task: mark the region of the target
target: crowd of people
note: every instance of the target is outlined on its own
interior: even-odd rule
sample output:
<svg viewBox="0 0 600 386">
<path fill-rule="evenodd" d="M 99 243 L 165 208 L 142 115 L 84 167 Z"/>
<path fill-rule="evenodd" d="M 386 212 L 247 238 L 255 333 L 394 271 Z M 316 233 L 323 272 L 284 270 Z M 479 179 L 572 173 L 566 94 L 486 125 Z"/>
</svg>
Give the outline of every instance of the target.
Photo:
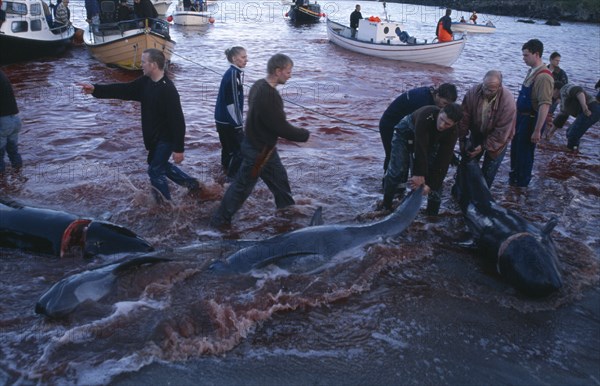
<svg viewBox="0 0 600 386">
<path fill-rule="evenodd" d="M 455 146 L 458 141 L 462 156 L 482 160 L 482 171 L 487 185 L 491 187 L 505 155 L 510 147 L 509 185 L 521 188 L 527 187 L 531 181 L 536 147 L 548 125 L 554 129 L 563 127 L 570 115 L 576 119 L 567 130 L 567 148 L 578 151 L 582 137 L 592 125 L 600 120 L 600 92 L 594 98 L 580 86 L 568 82 L 567 74 L 559 66 L 560 55 L 553 52 L 549 66 L 542 62 L 543 43 L 533 38 L 522 46 L 523 61 L 529 68 L 516 101 L 510 91 L 503 86 L 503 76 L 499 70 L 489 70 L 480 83 L 469 88 L 459 105 L 456 86 L 450 83 L 408 90 L 396 98 L 383 113 L 379 125 L 384 154 L 383 198 L 380 209 L 392 210 L 395 198 L 403 198 L 407 185 L 412 188 L 424 185 L 424 191 L 428 196 L 427 215 L 437 215 L 440 207 L 443 182 L 453 159 Z M 229 227 L 234 216 L 248 198 L 259 179 L 263 180 L 274 196 L 277 208 L 283 208 L 294 204 L 288 176 L 277 150 L 278 138 L 305 143 L 310 135 L 308 130 L 292 125 L 287 121 L 282 98 L 276 88 L 286 83 L 292 75 L 293 60 L 284 54 L 276 54 L 268 60 L 266 77 L 255 82 L 248 94 L 248 110 L 244 120 L 244 91 L 243 72 L 249 58 L 244 47 L 234 46 L 224 52 L 230 66 L 222 77 L 215 108 L 214 118 L 222 149 L 220 163 L 230 184 L 210 224 L 217 228 Z M 146 49 L 142 56 L 143 76 L 131 82 L 107 84 L 81 84 L 82 92 L 98 98 L 113 98 L 140 102 L 143 140 L 147 151 L 148 173 L 154 196 L 159 203 L 172 200 L 167 179 L 187 188 L 192 196 L 198 196 L 201 189 L 198 180 L 188 175 L 177 166 L 184 158 L 185 119 L 176 87 L 165 73 L 165 55 L 158 49 Z M 18 138 L 21 122 L 12 87 L 6 76 L 0 72 L 0 176 L 5 174 L 4 154 L 7 153 L 13 169 L 19 171 L 23 163 L 18 150 Z M 550 111 L 553 104 L 561 104 L 555 118 Z"/>
</svg>

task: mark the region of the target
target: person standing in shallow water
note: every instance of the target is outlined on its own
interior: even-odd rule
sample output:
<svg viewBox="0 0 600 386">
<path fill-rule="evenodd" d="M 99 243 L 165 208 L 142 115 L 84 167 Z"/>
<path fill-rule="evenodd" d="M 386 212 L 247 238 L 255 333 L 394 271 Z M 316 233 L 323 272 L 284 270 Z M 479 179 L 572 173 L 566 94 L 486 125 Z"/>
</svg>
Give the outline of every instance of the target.
<svg viewBox="0 0 600 386">
<path fill-rule="evenodd" d="M 13 168 L 18 171 L 22 166 L 22 158 L 18 151 L 18 135 L 22 125 L 19 115 L 19 111 L 12 86 L 9 80 L 4 73 L 0 70 L 0 177 L 4 176 L 5 168 L 4 154 L 7 154 Z"/>
<path fill-rule="evenodd" d="M 531 39 L 522 46 L 522 53 L 525 64 L 530 68 L 520 90 L 516 104 L 517 112 L 515 134 L 511 142 L 509 184 L 516 187 L 527 187 L 531 181 L 536 146 L 540 139 L 545 126 L 546 119 L 551 105 L 554 85 L 554 80 L 551 73 L 541 59 L 543 54 L 543 43 L 537 39 Z"/>
<path fill-rule="evenodd" d="M 245 137 L 242 143 L 241 148 L 243 158 L 241 166 L 233 182 L 227 190 L 218 209 L 211 219 L 211 226 L 218 228 L 229 226 L 234 215 L 241 207 L 251 193 L 259 178 L 263 180 L 274 196 L 276 205 L 278 209 L 296 204 L 292 196 L 287 173 L 280 159 L 276 146 L 279 137 L 298 142 L 306 142 L 310 135 L 308 130 L 294 126 L 287 122 L 282 99 L 276 87 L 284 84 L 291 78 L 293 62 L 286 54 L 276 54 L 268 60 L 266 78 L 259 80 L 251 87 L 248 98 L 248 112 L 245 124 Z"/>
<path fill-rule="evenodd" d="M 142 64 L 143 76 L 129 83 L 99 84 L 82 84 L 82 91 L 86 94 L 90 94 L 97 98 L 111 98 L 141 102 L 141 112 L 142 130 L 145 147 L 148 151 L 148 173 L 156 200 L 160 203 L 164 200 L 170 201 L 171 197 L 167 181 L 167 177 L 177 184 L 188 188 L 190 193 L 197 196 L 200 191 L 199 182 L 185 173 L 168 161 L 172 157 L 174 162 L 178 164 L 184 160 L 184 139 L 186 130 L 185 121 L 178 93 L 173 83 L 165 74 L 164 68 L 166 60 L 162 51 L 155 49 L 146 49 L 142 55 Z"/>
<path fill-rule="evenodd" d="M 225 172 L 228 177 L 234 177 L 240 167 L 242 158 L 240 149 L 241 143 L 244 137 L 243 130 L 243 113 L 244 101 L 243 78 L 243 70 L 248 62 L 247 51 L 242 47 L 236 46 L 224 51 L 230 66 L 223 76 L 221 82 L 215 108 L 215 120 L 220 142 L 222 146 L 221 153 L 221 164 Z"/>
</svg>

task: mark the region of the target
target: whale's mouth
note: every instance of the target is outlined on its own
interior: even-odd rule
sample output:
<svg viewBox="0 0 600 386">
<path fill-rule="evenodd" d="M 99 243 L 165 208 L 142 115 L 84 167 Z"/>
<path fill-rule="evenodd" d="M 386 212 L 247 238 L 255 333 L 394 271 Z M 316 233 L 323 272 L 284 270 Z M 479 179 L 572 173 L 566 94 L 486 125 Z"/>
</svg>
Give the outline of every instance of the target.
<svg viewBox="0 0 600 386">
<path fill-rule="evenodd" d="M 65 230 L 61 240 L 60 257 L 71 256 L 75 255 L 83 257 L 85 248 L 86 234 L 87 229 L 92 220 L 84 219 L 79 219 L 72 222 Z"/>
</svg>

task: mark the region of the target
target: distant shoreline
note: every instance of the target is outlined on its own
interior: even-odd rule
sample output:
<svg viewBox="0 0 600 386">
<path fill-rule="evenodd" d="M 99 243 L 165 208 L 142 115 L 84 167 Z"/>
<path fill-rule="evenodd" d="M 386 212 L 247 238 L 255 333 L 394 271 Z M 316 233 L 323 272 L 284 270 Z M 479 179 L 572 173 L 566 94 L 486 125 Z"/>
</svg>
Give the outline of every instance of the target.
<svg viewBox="0 0 600 386">
<path fill-rule="evenodd" d="M 474 10 L 480 13 L 491 14 L 505 16 L 513 16 L 518 18 L 551 21 L 567 21 L 584 22 L 600 24 L 600 1 L 594 0 L 581 0 L 577 1 L 569 0 L 548 0 L 544 1 L 524 0 L 480 0 L 476 1 L 470 0 L 465 1 L 451 0 L 427 0 L 423 1 L 407 0 L 391 0 L 388 2 L 447 7 L 469 13 Z"/>
</svg>

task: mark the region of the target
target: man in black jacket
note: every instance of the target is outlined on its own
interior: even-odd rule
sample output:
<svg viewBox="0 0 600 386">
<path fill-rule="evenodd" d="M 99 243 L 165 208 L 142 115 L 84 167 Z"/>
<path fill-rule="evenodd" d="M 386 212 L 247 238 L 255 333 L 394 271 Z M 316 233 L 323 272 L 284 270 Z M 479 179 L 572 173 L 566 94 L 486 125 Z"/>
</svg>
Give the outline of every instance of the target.
<svg viewBox="0 0 600 386">
<path fill-rule="evenodd" d="M 143 76 L 129 83 L 99 84 L 81 84 L 84 94 L 90 94 L 97 98 L 112 98 L 137 101 L 141 102 L 141 114 L 143 138 L 145 146 L 148 151 L 148 172 L 155 197 L 159 203 L 164 199 L 171 200 L 168 184 L 166 178 L 170 179 L 177 184 L 188 188 L 191 193 L 196 193 L 200 190 L 198 181 L 191 177 L 169 162 L 171 155 L 175 163 L 181 163 L 184 158 L 184 139 L 186 128 L 179 95 L 173 83 L 165 74 L 164 68 L 166 59 L 162 51 L 155 49 L 146 49 L 142 55 L 142 62 Z"/>
</svg>

